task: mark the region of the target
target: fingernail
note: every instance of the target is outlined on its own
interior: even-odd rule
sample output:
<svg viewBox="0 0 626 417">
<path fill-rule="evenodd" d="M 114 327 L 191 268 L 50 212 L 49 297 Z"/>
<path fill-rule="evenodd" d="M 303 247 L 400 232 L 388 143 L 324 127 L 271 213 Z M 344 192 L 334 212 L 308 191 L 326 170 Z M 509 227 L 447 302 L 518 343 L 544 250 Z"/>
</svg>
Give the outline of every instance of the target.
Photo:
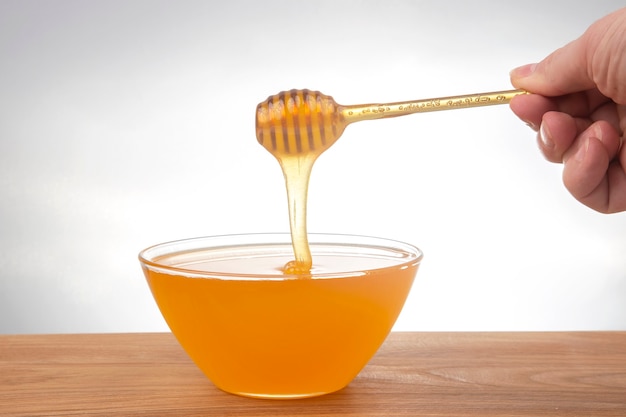
<svg viewBox="0 0 626 417">
<path fill-rule="evenodd" d="M 526 125 L 532 129 L 533 131 L 537 132 L 539 128 L 537 125 L 531 122 L 527 121 L 525 121 Z"/>
<path fill-rule="evenodd" d="M 573 158 L 578 162 L 582 162 L 586 155 L 587 154 L 591 138 L 592 139 L 602 141 L 603 133 L 601 128 L 598 125 L 594 126 L 590 137 L 586 138 L 579 148 Z"/>
<path fill-rule="evenodd" d="M 548 127 L 547 127 L 546 123 L 542 122 L 539 131 L 539 133 L 541 141 L 545 147 L 550 149 L 554 147 L 554 143 Z"/>
<path fill-rule="evenodd" d="M 529 64 L 518 67 L 510 71 L 510 75 L 511 77 L 520 78 L 528 77 L 530 75 L 534 72 L 538 64 L 534 63 L 533 64 Z"/>
<path fill-rule="evenodd" d="M 603 131 L 599 124 L 595 124 L 593 128 L 593 137 L 597 139 L 602 142 L 603 136 Z"/>
<path fill-rule="evenodd" d="M 583 161 L 588 150 L 589 144 L 589 138 L 587 138 L 577 151 L 574 156 L 574 158 L 577 162 L 581 162 Z"/>
</svg>

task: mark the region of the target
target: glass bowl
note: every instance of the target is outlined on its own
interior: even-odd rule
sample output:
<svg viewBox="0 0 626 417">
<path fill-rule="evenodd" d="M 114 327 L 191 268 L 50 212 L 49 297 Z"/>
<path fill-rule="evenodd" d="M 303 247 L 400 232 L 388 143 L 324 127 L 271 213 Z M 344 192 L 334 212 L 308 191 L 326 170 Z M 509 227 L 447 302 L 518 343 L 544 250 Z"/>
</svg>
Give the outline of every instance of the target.
<svg viewBox="0 0 626 417">
<path fill-rule="evenodd" d="M 141 251 L 139 258 L 154 299 L 173 334 L 194 362 L 217 387 L 229 393 L 258 398 L 299 398 L 317 396 L 339 390 L 349 384 L 377 351 L 391 330 L 407 298 L 422 257 L 422 252 L 412 245 L 392 240 L 363 236 L 328 234 L 310 234 L 308 238 L 314 263 L 309 275 L 284 275 L 281 267 L 294 258 L 290 235 L 278 233 L 216 236 L 196 238 L 160 244 Z"/>
</svg>

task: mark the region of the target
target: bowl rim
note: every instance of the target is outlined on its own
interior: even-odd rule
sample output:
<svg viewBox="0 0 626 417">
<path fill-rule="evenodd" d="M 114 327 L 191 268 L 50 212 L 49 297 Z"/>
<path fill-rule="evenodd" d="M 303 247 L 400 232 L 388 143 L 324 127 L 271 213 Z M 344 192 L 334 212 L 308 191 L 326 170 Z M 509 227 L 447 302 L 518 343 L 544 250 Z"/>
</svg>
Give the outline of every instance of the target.
<svg viewBox="0 0 626 417">
<path fill-rule="evenodd" d="M 140 251 L 138 257 L 143 268 L 171 275 L 183 275 L 189 278 L 209 278 L 225 280 L 284 281 L 303 277 L 302 275 L 290 275 L 278 271 L 274 274 L 262 273 L 243 273 L 202 271 L 160 263 L 154 259 L 163 256 L 192 251 L 200 249 L 236 247 L 284 246 L 291 248 L 291 234 L 286 232 L 262 232 L 260 233 L 250 233 L 228 234 L 201 236 L 168 241 L 152 245 Z M 334 233 L 308 233 L 309 245 L 313 247 L 324 245 L 334 245 L 346 248 L 367 247 L 376 247 L 398 253 L 407 253 L 407 257 L 396 264 L 379 268 L 368 268 L 365 272 L 361 270 L 347 270 L 339 272 L 314 272 L 303 276 L 316 279 L 347 278 L 364 275 L 368 272 L 391 268 L 406 268 L 419 265 L 423 257 L 423 251 L 416 246 L 399 240 L 366 235 Z M 200 242 L 222 242 L 222 245 L 199 245 Z"/>
</svg>

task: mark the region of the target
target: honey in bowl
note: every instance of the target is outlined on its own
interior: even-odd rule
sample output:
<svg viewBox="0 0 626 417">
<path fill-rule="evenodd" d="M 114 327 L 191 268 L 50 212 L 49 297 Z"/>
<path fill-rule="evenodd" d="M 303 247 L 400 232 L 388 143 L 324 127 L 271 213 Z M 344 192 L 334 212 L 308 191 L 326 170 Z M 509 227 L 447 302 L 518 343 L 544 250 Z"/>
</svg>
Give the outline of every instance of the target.
<svg viewBox="0 0 626 417">
<path fill-rule="evenodd" d="M 361 236 L 311 234 L 308 239 L 314 263 L 305 278 L 286 275 L 282 267 L 294 257 L 290 235 L 285 233 L 222 236 L 192 239 L 158 245 L 143 251 L 139 257 L 153 295 L 169 327 L 189 356 L 215 385 L 226 392 L 250 397 L 284 399 L 310 397 L 334 392 L 346 386 L 360 371 L 380 347 L 397 319 L 412 285 L 422 254 L 413 246 L 395 241 Z"/>
</svg>

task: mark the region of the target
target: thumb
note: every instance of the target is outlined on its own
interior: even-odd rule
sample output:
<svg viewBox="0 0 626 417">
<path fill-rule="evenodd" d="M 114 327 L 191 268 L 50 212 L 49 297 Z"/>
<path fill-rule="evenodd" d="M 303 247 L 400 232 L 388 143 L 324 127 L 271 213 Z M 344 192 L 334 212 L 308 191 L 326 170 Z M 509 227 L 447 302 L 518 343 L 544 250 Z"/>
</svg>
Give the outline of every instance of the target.
<svg viewBox="0 0 626 417">
<path fill-rule="evenodd" d="M 536 64 L 531 64 L 516 68 L 510 72 L 511 82 L 514 87 L 545 96 L 559 96 L 587 90 L 596 87 L 587 69 L 585 43 L 583 39 L 579 38 L 549 55 L 543 60 Z"/>
<path fill-rule="evenodd" d="M 511 70 L 511 82 L 515 87 L 546 96 L 558 96 L 596 88 L 603 94 L 618 102 L 624 99 L 626 91 L 623 85 L 626 73 L 624 69 L 626 50 L 626 7 L 599 20 L 589 27 L 582 36 L 552 53 L 539 63 L 524 66 Z"/>
</svg>

